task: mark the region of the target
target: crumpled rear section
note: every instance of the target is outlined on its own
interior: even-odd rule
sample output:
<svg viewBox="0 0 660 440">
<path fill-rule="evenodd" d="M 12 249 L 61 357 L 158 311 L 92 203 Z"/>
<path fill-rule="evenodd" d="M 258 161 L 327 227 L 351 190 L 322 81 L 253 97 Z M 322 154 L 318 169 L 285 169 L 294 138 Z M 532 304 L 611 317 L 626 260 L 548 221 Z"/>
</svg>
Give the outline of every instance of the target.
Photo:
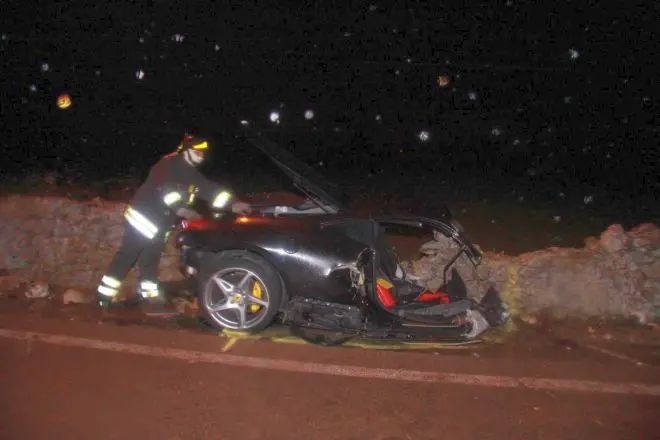
<svg viewBox="0 0 660 440">
<path fill-rule="evenodd" d="M 443 274 L 444 268 L 461 249 L 457 242 L 453 239 L 436 232 L 433 240 L 422 245 L 420 249 L 421 257 L 416 260 L 409 260 L 401 263 L 408 277 L 412 279 L 429 290 L 434 291 L 443 285 Z M 452 269 L 456 269 L 458 273 L 467 287 L 468 298 L 480 301 L 492 283 L 488 278 L 489 272 L 484 270 L 485 264 L 483 263 L 476 267 L 466 255 L 462 254 L 453 264 Z M 447 282 L 451 279 L 451 269 L 447 274 Z"/>
<path fill-rule="evenodd" d="M 514 256 L 486 252 L 482 264 L 476 269 L 464 255 L 458 259 L 455 266 L 468 287 L 468 296 L 479 301 L 490 286 L 499 291 L 513 315 L 546 311 L 557 317 L 625 317 L 644 322 L 660 317 L 660 230 L 656 224 L 646 223 L 627 231 L 620 225 L 612 225 L 598 237 L 586 238 L 584 248 L 549 248 Z M 418 260 L 404 262 L 404 267 L 420 284 L 433 288 L 441 286 L 443 269 L 459 248 L 452 239 L 436 234 L 435 239 L 423 245 L 420 250 L 422 255 Z"/>
</svg>

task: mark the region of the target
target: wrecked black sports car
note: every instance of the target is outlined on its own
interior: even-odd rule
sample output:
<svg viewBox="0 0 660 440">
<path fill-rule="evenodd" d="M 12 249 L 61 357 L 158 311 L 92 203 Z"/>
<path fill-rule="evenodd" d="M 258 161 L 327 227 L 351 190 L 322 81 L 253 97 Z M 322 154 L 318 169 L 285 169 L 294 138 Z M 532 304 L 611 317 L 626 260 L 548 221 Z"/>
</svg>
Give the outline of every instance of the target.
<svg viewBox="0 0 660 440">
<path fill-rule="evenodd" d="M 244 123 L 240 135 L 246 146 L 259 150 L 292 180 L 293 184 L 307 199 L 296 206 L 270 205 L 254 206 L 250 216 L 222 214 L 217 218 L 185 222 L 175 241 L 181 252 L 182 271 L 196 286 L 200 309 L 209 323 L 216 328 L 258 333 L 275 323 L 290 326 L 294 334 L 305 337 L 307 330 L 336 335 L 341 342 L 354 337 L 383 340 L 426 341 L 470 341 L 489 328 L 502 324 L 507 318 L 506 308 L 492 287 L 477 301 L 468 298 L 465 285 L 452 264 L 464 253 L 475 266 L 481 262 L 480 252 L 469 241 L 446 207 L 434 214 L 418 215 L 409 212 L 360 215 L 350 209 L 347 196 L 310 167 Z M 456 242 L 459 250 L 444 269 L 445 282 L 439 289 L 429 291 L 407 276 L 392 249 L 383 239 L 383 229 L 391 225 L 423 229 L 440 233 Z"/>
</svg>

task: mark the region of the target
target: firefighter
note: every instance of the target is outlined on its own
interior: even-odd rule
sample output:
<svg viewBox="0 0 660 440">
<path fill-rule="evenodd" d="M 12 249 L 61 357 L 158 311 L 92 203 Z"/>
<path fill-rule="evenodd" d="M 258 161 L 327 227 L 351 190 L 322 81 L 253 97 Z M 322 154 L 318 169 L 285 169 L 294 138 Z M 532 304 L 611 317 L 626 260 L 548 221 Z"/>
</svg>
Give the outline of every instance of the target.
<svg viewBox="0 0 660 440">
<path fill-rule="evenodd" d="M 177 314 L 168 308 L 157 278 L 157 274 L 160 257 L 165 247 L 169 233 L 181 218 L 192 219 L 199 217 L 198 213 L 188 207 L 196 197 L 210 202 L 214 209 L 230 208 L 235 213 L 250 213 L 249 205 L 236 199 L 230 191 L 205 178 L 196 168 L 202 163 L 209 148 L 208 140 L 198 136 L 186 134 L 175 152 L 163 157 L 152 167 L 146 180 L 138 190 L 124 212 L 125 231 L 120 248 L 114 256 L 97 289 L 97 293 L 100 306 L 105 309 L 113 303 L 113 299 L 118 293 L 124 279 L 136 263 L 139 269 L 138 290 L 135 300 L 143 305 L 145 314 L 152 316 L 171 316 Z"/>
</svg>

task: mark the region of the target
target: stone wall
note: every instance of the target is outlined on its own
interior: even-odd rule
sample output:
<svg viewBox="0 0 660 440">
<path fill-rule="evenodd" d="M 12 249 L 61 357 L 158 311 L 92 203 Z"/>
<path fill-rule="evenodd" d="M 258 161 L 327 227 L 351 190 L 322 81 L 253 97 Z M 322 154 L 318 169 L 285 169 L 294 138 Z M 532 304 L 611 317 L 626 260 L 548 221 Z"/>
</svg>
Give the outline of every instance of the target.
<svg viewBox="0 0 660 440">
<path fill-rule="evenodd" d="M 53 284 L 91 288 L 95 288 L 121 241 L 124 228 L 122 214 L 125 204 L 97 199 L 89 201 L 76 201 L 65 198 L 20 196 L 20 195 L 0 197 L 0 268 L 19 271 L 24 280 L 44 280 Z M 170 242 L 161 262 L 161 279 L 165 281 L 181 279 L 176 252 Z M 127 285 L 133 285 L 135 281 L 134 270 L 127 279 Z"/>
<path fill-rule="evenodd" d="M 471 293 L 478 300 L 491 284 L 500 291 L 514 314 L 532 314 L 542 312 L 549 312 L 556 317 L 586 317 L 597 316 L 634 318 L 643 323 L 660 317 L 660 228 L 647 222 L 626 232 L 621 225 L 612 225 L 599 236 L 586 238 L 584 248 L 561 248 L 555 247 L 526 253 L 513 257 L 501 254 L 486 253 L 483 264 L 476 271 L 464 256 L 457 261 L 459 273 L 466 282 Z M 420 278 L 420 283 L 433 288 L 442 284 L 442 269 L 458 249 L 455 243 L 443 236 L 436 235 L 435 240 L 422 245 L 423 258 L 405 263 L 408 272 Z"/>
<path fill-rule="evenodd" d="M 467 261 L 458 259 L 459 272 L 478 296 L 492 283 L 502 292 L 514 313 L 532 313 L 547 309 L 560 316 L 619 316 L 636 317 L 643 321 L 658 316 L 660 297 L 660 229 L 654 224 L 644 224 L 628 232 L 618 225 L 610 226 L 600 237 L 587 238 L 584 248 L 549 248 L 514 256 L 487 253 L 483 265 L 474 272 Z M 54 284 L 94 289 L 120 243 L 124 227 L 122 215 L 125 204 L 97 199 L 89 201 L 77 201 L 65 198 L 23 196 L 15 195 L 0 198 L 0 269 L 17 270 L 24 281 L 42 280 Z M 422 257 L 406 264 L 409 272 L 414 274 L 431 287 L 438 287 L 445 262 L 456 252 L 451 242 L 437 235 L 436 240 L 422 246 Z M 161 261 L 160 277 L 164 282 L 183 279 L 178 267 L 178 254 L 170 242 Z M 127 280 L 127 286 L 135 283 L 135 270 Z"/>
</svg>

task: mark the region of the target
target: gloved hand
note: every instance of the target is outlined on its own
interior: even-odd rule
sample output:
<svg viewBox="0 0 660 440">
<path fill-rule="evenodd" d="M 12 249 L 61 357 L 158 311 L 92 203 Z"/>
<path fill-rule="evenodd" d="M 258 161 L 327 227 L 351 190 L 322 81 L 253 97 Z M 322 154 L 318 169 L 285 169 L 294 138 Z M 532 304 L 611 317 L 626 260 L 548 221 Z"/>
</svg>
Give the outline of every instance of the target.
<svg viewBox="0 0 660 440">
<path fill-rule="evenodd" d="M 202 217 L 199 213 L 192 209 L 183 207 L 177 210 L 176 212 L 176 216 L 184 218 L 188 220 L 196 220 L 202 218 Z"/>
<path fill-rule="evenodd" d="M 237 201 L 232 203 L 232 207 L 231 208 L 233 213 L 238 214 L 248 214 L 252 212 L 251 208 L 249 204 L 244 202 Z"/>
</svg>

